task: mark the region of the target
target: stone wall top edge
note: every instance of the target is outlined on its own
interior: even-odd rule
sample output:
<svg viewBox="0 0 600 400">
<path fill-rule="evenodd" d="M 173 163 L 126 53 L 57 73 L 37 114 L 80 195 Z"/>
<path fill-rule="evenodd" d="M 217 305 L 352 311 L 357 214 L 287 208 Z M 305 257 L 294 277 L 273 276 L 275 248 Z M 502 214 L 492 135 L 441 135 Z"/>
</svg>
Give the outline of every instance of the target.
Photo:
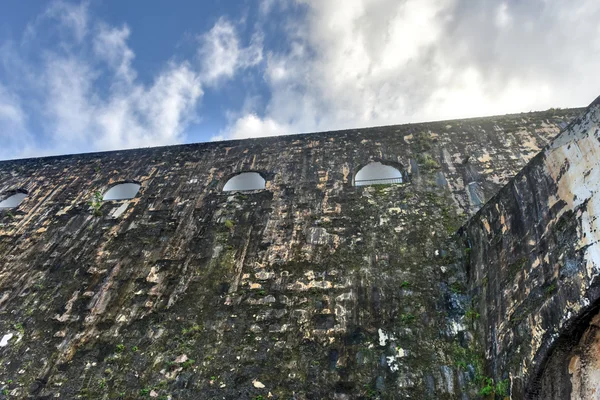
<svg viewBox="0 0 600 400">
<path fill-rule="evenodd" d="M 453 119 L 401 124 L 375 126 L 371 127 L 363 127 L 340 130 L 287 134 L 275 136 L 208 142 L 203 142 L 147 147 L 80 153 L 24 158 L 18 159 L 0 160 L 0 168 L 26 163 L 49 162 L 68 159 L 79 160 L 84 160 L 97 157 L 109 157 L 126 153 L 132 155 L 145 153 L 149 154 L 167 151 L 196 151 L 200 150 L 209 151 L 219 148 L 243 145 L 267 145 L 278 142 L 285 143 L 299 140 L 307 141 L 345 135 L 371 134 L 379 130 L 402 129 L 407 129 L 460 122 L 467 123 L 505 118 L 513 118 L 521 116 L 528 116 L 544 113 L 548 110 L 537 111 L 479 117 Z M 581 107 L 561 109 L 557 111 L 567 113 L 587 109 Z M 600 102 L 599 96 L 592 105 Z"/>
<path fill-rule="evenodd" d="M 464 226 L 467 227 L 473 223 L 477 223 L 483 214 L 487 212 L 492 207 L 505 195 L 506 190 L 516 181 L 537 165 L 543 162 L 546 151 L 556 146 L 556 142 L 564 135 L 568 135 L 575 130 L 577 126 L 583 124 L 595 107 L 600 107 L 600 95 L 588 106 L 584 108 L 581 108 L 582 111 L 579 116 L 575 118 L 565 127 L 561 131 L 552 141 L 537 154 L 513 177 L 492 197 L 466 222 Z"/>
</svg>

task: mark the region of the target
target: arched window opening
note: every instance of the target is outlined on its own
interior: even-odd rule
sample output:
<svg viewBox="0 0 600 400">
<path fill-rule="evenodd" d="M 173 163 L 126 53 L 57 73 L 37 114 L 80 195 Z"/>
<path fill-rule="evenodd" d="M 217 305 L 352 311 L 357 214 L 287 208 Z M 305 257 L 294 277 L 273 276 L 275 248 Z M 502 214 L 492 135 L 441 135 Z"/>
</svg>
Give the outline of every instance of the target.
<svg viewBox="0 0 600 400">
<path fill-rule="evenodd" d="M 391 184 L 402 183 L 403 181 L 401 172 L 397 169 L 391 166 L 383 164 L 379 162 L 372 162 L 359 170 L 355 177 L 354 182 L 355 186 L 363 186 L 381 184 Z"/>
<path fill-rule="evenodd" d="M 103 197 L 103 201 L 120 200 L 132 199 L 136 196 L 140 188 L 140 185 L 135 183 L 122 183 L 116 185 L 111 188 L 105 193 Z"/>
<path fill-rule="evenodd" d="M 27 194 L 22 192 L 18 192 L 1 201 L 0 202 L 0 209 L 9 208 L 14 208 L 18 207 L 21 203 L 27 196 Z"/>
<path fill-rule="evenodd" d="M 264 178 L 258 173 L 254 172 L 246 172 L 237 175 L 229 179 L 223 188 L 223 191 L 243 191 L 260 190 L 265 189 L 266 182 Z"/>
</svg>

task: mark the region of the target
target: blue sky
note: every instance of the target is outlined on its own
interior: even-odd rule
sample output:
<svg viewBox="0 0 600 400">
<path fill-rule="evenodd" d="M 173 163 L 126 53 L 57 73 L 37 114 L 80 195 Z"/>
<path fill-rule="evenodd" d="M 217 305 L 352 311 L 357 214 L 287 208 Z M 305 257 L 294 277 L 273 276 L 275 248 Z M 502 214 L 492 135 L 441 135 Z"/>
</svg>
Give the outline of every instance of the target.
<svg viewBox="0 0 600 400">
<path fill-rule="evenodd" d="M 6 2 L 0 14 L 0 159 L 252 137 L 508 113 L 559 107 L 585 106 L 600 94 L 600 4 L 595 0 L 539 0 L 480 2 L 465 0 L 353 0 L 338 2 L 318 0 L 196 1 L 70 1 Z"/>
</svg>

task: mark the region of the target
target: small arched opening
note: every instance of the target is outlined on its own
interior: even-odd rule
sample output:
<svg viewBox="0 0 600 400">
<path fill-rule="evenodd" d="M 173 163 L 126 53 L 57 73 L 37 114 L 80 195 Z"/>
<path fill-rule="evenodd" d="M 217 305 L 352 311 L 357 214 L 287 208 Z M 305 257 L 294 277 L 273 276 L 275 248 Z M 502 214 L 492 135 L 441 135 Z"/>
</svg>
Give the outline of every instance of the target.
<svg viewBox="0 0 600 400">
<path fill-rule="evenodd" d="M 140 188 L 140 185 L 136 183 L 121 183 L 116 185 L 115 185 L 105 192 L 102 200 L 104 201 L 125 200 L 134 198 L 137 194 Z"/>
<path fill-rule="evenodd" d="M 354 183 L 355 186 L 364 186 L 382 184 L 398 184 L 403 182 L 402 172 L 393 166 L 383 164 L 380 162 L 372 162 L 359 170 L 355 176 Z"/>
<path fill-rule="evenodd" d="M 223 191 L 245 191 L 260 190 L 265 189 L 266 185 L 266 181 L 259 173 L 255 172 L 245 172 L 234 176 L 227 181 L 223 188 Z"/>
<path fill-rule="evenodd" d="M 14 208 L 18 207 L 27 196 L 27 193 L 20 191 L 17 192 L 12 194 L 0 201 L 0 209 L 3 209 Z"/>
</svg>

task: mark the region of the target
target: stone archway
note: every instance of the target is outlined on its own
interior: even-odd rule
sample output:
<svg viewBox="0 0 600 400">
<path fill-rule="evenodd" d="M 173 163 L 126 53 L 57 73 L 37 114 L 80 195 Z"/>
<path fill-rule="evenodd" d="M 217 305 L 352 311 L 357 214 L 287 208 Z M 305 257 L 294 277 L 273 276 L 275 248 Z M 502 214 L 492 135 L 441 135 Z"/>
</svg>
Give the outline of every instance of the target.
<svg viewBox="0 0 600 400">
<path fill-rule="evenodd" d="M 574 350 L 569 360 L 568 370 L 570 377 L 572 389 L 571 392 L 571 399 L 575 400 L 592 399 L 600 399 L 600 312 L 593 317 L 591 321 Z"/>
<path fill-rule="evenodd" d="M 594 312 L 581 316 L 571 329 L 560 336 L 537 377 L 531 381 L 525 397 L 532 400 L 600 400 L 600 312 L 598 303 Z"/>
</svg>

